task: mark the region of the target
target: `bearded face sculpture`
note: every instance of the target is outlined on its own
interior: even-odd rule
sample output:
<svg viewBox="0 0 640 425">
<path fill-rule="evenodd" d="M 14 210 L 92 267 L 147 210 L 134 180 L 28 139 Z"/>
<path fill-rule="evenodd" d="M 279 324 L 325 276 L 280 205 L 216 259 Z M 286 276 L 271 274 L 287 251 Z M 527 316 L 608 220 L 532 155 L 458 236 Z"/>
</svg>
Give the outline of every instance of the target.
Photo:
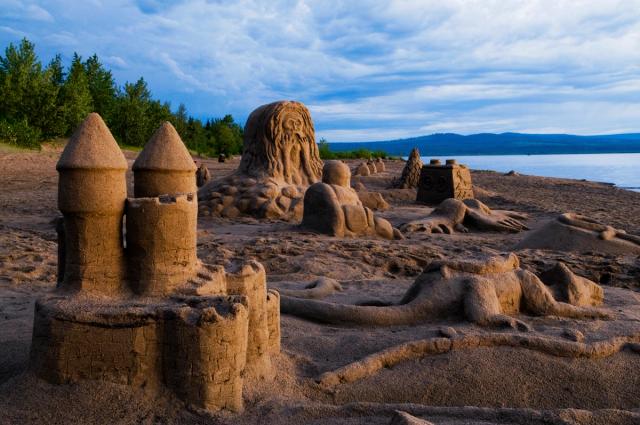
<svg viewBox="0 0 640 425">
<path fill-rule="evenodd" d="M 293 101 L 283 101 L 261 106 L 250 115 L 245 127 L 244 150 L 241 163 L 239 167 L 240 172 L 255 178 L 270 177 L 279 182 L 283 183 L 306 186 L 319 181 L 322 173 L 322 163 L 315 140 L 313 123 L 308 109 L 301 103 Z"/>
<path fill-rule="evenodd" d="M 308 186 L 321 180 L 323 166 L 315 140 L 314 128 L 309 110 L 300 102 L 290 101 L 281 101 L 261 106 L 251 113 L 245 126 L 243 153 L 239 167 L 233 174 L 213 181 L 207 184 L 199 191 L 200 209 L 201 216 L 216 215 L 232 218 L 242 215 L 249 215 L 259 218 L 298 220 L 302 219 L 302 198 Z"/>
</svg>

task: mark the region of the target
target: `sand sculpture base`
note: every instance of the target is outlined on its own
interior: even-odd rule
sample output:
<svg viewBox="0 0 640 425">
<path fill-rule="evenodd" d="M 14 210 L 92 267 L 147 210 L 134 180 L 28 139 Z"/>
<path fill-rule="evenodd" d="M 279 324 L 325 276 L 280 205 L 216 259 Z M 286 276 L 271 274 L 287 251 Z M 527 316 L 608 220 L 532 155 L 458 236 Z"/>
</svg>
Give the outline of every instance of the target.
<svg viewBox="0 0 640 425">
<path fill-rule="evenodd" d="M 235 271 L 227 273 L 219 266 L 202 266 L 197 278 L 183 288 L 184 295 L 157 298 L 145 297 L 109 299 L 79 295 L 57 294 L 39 300 L 36 304 L 31 360 L 31 365 L 37 376 L 53 383 L 68 383 L 87 379 L 107 381 L 144 388 L 151 391 L 167 388 L 175 393 L 177 397 L 199 408 L 215 411 L 223 409 L 239 412 L 243 408 L 242 391 L 244 378 L 272 378 L 271 355 L 280 351 L 279 294 L 267 291 L 264 269 L 258 263 L 248 262 L 237 266 Z"/>
<path fill-rule="evenodd" d="M 85 379 L 100 380 L 154 389 L 164 386 L 170 389 L 180 398 L 200 408 L 215 410 L 226 409 L 239 412 L 242 408 L 242 374 L 246 359 L 248 316 L 246 298 L 238 296 L 164 300 L 160 303 L 133 303 L 129 301 L 105 304 L 54 297 L 41 300 L 36 304 L 32 350 L 32 364 L 38 376 L 54 383 L 67 383 Z"/>
<path fill-rule="evenodd" d="M 293 220 L 298 220 L 302 219 L 303 207 L 302 198 L 307 186 L 282 183 L 280 183 L 271 178 L 266 178 L 260 181 L 254 178 L 241 175 L 232 175 L 207 186 L 207 191 L 199 192 L 199 213 L 202 217 L 211 215 L 234 218 L 244 214 L 258 218 Z"/>
</svg>

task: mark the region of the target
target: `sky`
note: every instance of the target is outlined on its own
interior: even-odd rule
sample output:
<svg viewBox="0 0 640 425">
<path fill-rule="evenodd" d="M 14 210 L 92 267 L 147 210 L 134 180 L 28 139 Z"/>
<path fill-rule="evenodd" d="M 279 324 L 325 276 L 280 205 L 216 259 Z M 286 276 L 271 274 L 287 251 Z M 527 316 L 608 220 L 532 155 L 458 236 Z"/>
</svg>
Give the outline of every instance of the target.
<svg viewBox="0 0 640 425">
<path fill-rule="evenodd" d="M 112 71 L 119 84 L 144 76 L 155 98 L 170 101 L 174 109 L 183 102 L 191 115 L 202 118 L 232 114 L 241 124 L 257 106 L 281 99 L 300 100 L 310 109 L 318 137 L 332 142 L 385 140 L 446 132 L 465 134 L 484 132 L 507 132 L 597 134 L 640 132 L 640 0 L 305 0 L 41 0 L 0 0 L 0 47 L 25 37 L 34 43 L 43 63 L 59 52 L 68 61 L 75 51 L 85 58 L 95 52 Z"/>
</svg>

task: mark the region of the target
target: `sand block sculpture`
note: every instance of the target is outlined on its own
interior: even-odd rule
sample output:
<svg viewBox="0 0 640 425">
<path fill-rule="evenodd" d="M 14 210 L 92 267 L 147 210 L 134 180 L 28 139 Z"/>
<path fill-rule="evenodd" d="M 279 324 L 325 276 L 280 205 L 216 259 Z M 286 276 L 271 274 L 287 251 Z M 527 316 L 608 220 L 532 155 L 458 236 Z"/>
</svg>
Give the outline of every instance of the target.
<svg viewBox="0 0 640 425">
<path fill-rule="evenodd" d="M 375 216 L 369 208 L 363 206 L 356 191 L 350 187 L 351 172 L 348 166 L 341 161 L 327 161 L 323 169 L 322 182 L 316 183 L 308 188 L 304 198 L 304 213 L 301 226 L 307 229 L 337 237 L 365 235 L 376 235 L 388 239 L 400 236 L 400 232 L 392 227 L 387 220 Z"/>
<path fill-rule="evenodd" d="M 378 173 L 384 172 L 386 171 L 386 167 L 384 161 L 383 162 L 382 158 L 376 158 L 374 162 L 376 169 Z"/>
<path fill-rule="evenodd" d="M 261 106 L 253 111 L 246 122 L 244 133 L 244 149 L 239 167 L 232 175 L 209 182 L 199 190 L 200 212 L 204 215 L 215 215 L 232 218 L 242 214 L 262 218 L 297 220 L 302 218 L 302 201 L 306 188 L 321 179 L 322 165 L 315 139 L 314 127 L 309 111 L 302 103 L 291 101 L 281 101 Z"/>
<path fill-rule="evenodd" d="M 416 202 L 433 205 L 441 202 L 449 198 L 459 199 L 461 200 L 474 198 L 470 172 L 466 166 L 458 164 L 454 159 L 447 159 L 445 165 L 441 164 L 439 160 L 431 160 L 430 164 L 422 166 L 418 188 Z"/>
<path fill-rule="evenodd" d="M 400 225 L 400 230 L 407 233 L 414 232 L 439 233 L 451 234 L 456 232 L 468 233 L 469 228 L 486 231 L 494 231 L 514 233 L 529 229 L 521 221 L 528 219 L 526 214 L 511 211 L 493 210 L 480 201 L 473 199 L 460 200 L 451 198 L 440 203 L 425 219 L 416 220 Z"/>
<path fill-rule="evenodd" d="M 126 160 L 101 118 L 91 113 L 72 136 L 57 165 L 60 174 L 59 205 L 63 218 L 59 231 L 61 242 L 58 285 L 55 292 L 37 301 L 31 355 L 31 367 L 38 376 L 56 384 L 91 379 L 144 387 L 150 390 L 166 388 L 191 405 L 214 411 L 222 409 L 237 411 L 243 408 L 242 391 L 248 379 L 272 379 L 271 355 L 280 351 L 279 295 L 267 291 L 264 267 L 255 261 L 237 263 L 226 271 L 222 266 L 203 264 L 197 257 L 197 207 L 195 164 L 172 126 L 166 122 L 157 130 L 133 164 L 135 198 L 126 198 Z"/>
<path fill-rule="evenodd" d="M 633 254 L 640 255 L 640 236 L 626 233 L 624 230 L 616 229 L 585 216 L 572 213 L 565 213 L 550 221 L 532 232 L 516 245 L 515 249 L 544 249 L 571 252 L 595 252 L 616 255 Z"/>
<path fill-rule="evenodd" d="M 412 189 L 417 188 L 420 180 L 420 175 L 423 165 L 418 148 L 414 147 L 411 152 L 404 167 L 400 179 L 394 182 L 393 187 L 404 189 Z"/>
<path fill-rule="evenodd" d="M 408 325 L 434 320 L 455 317 L 462 317 L 481 326 L 509 327 L 525 331 L 531 329 L 527 323 L 512 316 L 525 312 L 532 315 L 547 315 L 576 318 L 604 318 L 609 317 L 605 311 L 591 306 L 602 303 L 602 289 L 595 283 L 577 278 L 567 267 L 539 276 L 519 267 L 519 258 L 513 253 L 505 257 L 496 256 L 478 260 L 446 261 L 435 261 L 427 267 L 397 304 L 389 306 L 348 305 L 291 297 L 281 294 L 281 312 L 331 324 L 351 324 L 377 326 Z M 588 306 L 571 304 L 577 300 L 589 300 Z M 581 294 L 563 298 L 568 293 L 577 291 Z M 543 284 L 542 278 L 547 279 Z"/>
</svg>

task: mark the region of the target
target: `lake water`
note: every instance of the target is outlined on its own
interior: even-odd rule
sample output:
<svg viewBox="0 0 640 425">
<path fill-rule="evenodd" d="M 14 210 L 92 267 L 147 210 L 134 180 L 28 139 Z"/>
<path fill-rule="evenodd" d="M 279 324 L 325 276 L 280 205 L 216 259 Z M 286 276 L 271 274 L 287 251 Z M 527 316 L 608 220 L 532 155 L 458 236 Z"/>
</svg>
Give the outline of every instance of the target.
<svg viewBox="0 0 640 425">
<path fill-rule="evenodd" d="M 483 170 L 491 170 L 499 172 L 506 172 L 513 170 L 521 174 L 576 179 L 584 179 L 592 181 L 612 183 L 619 187 L 631 190 L 640 191 L 640 153 L 632 153 L 628 154 L 578 154 L 556 155 L 508 155 L 474 156 L 455 156 L 459 163 L 467 165 L 470 169 Z M 422 157 L 424 162 L 428 163 L 430 157 Z M 444 163 L 445 157 L 439 159 Z"/>
</svg>

